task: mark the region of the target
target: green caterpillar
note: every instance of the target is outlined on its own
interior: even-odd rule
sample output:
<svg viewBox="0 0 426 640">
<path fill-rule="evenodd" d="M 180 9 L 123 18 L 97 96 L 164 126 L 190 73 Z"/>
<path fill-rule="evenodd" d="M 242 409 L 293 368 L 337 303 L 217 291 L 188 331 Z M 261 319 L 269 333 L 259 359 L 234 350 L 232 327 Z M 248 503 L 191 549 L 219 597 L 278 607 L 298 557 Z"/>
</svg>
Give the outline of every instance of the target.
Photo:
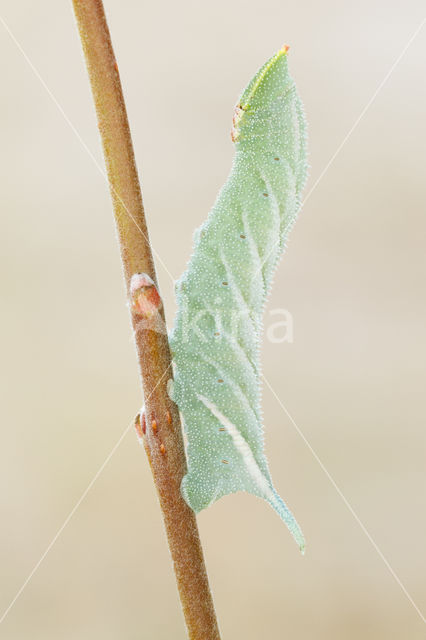
<svg viewBox="0 0 426 640">
<path fill-rule="evenodd" d="M 262 314 L 274 272 L 299 209 L 307 171 L 306 154 L 306 127 L 302 105 L 287 67 L 287 47 L 283 47 L 259 70 L 242 94 L 234 115 L 232 134 L 236 152 L 231 172 L 206 221 L 196 233 L 194 251 L 186 271 L 177 283 L 178 309 L 174 328 L 170 338 L 176 376 L 170 393 L 181 411 L 188 439 L 188 472 L 182 483 L 182 494 L 191 508 L 198 512 L 226 494 L 244 490 L 267 500 L 285 522 L 302 550 L 304 546 L 303 535 L 294 517 L 273 487 L 264 452 L 262 419 L 260 405 L 260 365 L 259 350 L 262 328 Z"/>
</svg>

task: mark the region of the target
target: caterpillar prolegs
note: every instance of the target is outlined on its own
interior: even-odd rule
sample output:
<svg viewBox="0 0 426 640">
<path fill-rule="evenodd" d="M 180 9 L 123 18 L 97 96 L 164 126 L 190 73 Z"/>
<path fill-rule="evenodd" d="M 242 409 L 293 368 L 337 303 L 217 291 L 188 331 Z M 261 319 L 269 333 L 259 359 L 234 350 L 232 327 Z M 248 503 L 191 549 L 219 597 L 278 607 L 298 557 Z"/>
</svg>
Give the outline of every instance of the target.
<svg viewBox="0 0 426 640">
<path fill-rule="evenodd" d="M 182 483 L 182 495 L 193 510 L 198 512 L 226 494 L 243 490 L 263 498 L 279 513 L 303 551 L 304 545 L 303 535 L 294 517 L 273 486 L 264 452 L 262 419 L 260 403 L 260 365 L 259 350 L 262 333 L 262 314 L 274 272 L 299 209 L 307 171 L 306 156 L 306 128 L 302 105 L 287 66 L 287 46 L 263 65 L 243 92 L 235 110 L 232 133 L 236 152 L 231 172 L 206 221 L 196 233 L 193 254 L 186 270 L 177 284 L 178 309 L 174 328 L 170 337 L 176 378 L 170 394 L 181 411 L 188 440 L 188 472 Z"/>
</svg>

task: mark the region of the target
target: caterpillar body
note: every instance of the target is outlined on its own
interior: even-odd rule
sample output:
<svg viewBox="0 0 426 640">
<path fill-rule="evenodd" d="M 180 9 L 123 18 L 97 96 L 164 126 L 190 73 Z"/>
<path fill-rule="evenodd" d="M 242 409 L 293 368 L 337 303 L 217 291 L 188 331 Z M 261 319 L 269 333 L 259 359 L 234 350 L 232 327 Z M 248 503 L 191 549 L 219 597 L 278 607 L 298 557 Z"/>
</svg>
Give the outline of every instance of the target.
<svg viewBox="0 0 426 640">
<path fill-rule="evenodd" d="M 260 360 L 259 355 L 263 310 L 274 272 L 299 209 L 307 171 L 306 156 L 306 126 L 302 105 L 287 66 L 287 47 L 284 47 L 262 66 L 242 94 L 235 111 L 232 134 L 236 149 L 232 170 L 206 221 L 196 233 L 193 253 L 187 268 L 176 285 L 178 308 L 174 328 L 170 337 L 175 373 L 171 394 L 182 415 L 188 440 L 188 472 L 182 481 L 182 494 L 191 508 L 197 513 L 224 495 L 243 490 L 264 498 L 279 513 L 303 551 L 304 539 L 296 520 L 273 486 L 264 452 L 262 418 L 260 404 Z"/>
</svg>

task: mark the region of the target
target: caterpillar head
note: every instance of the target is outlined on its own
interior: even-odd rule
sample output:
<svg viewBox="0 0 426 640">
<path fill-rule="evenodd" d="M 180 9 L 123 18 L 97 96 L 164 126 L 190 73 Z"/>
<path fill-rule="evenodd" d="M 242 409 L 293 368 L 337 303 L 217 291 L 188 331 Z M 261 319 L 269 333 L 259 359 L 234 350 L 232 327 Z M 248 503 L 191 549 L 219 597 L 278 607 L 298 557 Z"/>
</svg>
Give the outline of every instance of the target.
<svg viewBox="0 0 426 640">
<path fill-rule="evenodd" d="M 256 118 L 261 110 L 269 110 L 276 100 L 283 95 L 283 81 L 286 82 L 288 78 L 287 69 L 287 54 L 289 47 L 285 45 L 264 64 L 252 79 L 242 94 L 234 112 L 233 123 L 231 134 L 231 138 L 233 142 L 238 142 L 245 137 L 245 132 L 249 133 Z"/>
</svg>

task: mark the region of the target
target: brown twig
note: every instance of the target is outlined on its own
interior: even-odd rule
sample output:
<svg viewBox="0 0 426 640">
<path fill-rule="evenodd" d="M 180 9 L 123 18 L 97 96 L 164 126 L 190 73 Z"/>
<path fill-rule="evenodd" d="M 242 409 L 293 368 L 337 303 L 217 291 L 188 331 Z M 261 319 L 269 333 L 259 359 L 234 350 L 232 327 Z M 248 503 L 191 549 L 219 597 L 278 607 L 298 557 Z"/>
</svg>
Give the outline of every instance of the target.
<svg viewBox="0 0 426 640">
<path fill-rule="evenodd" d="M 73 0 L 74 8 L 89 74 L 103 147 L 118 232 L 127 290 L 130 299 L 144 395 L 147 399 L 143 421 L 139 428 L 148 456 L 159 497 L 185 619 L 190 640 L 219 640 L 219 633 L 205 567 L 195 516 L 180 494 L 181 479 L 187 470 L 179 414 L 167 391 L 167 382 L 172 376 L 171 359 L 164 320 L 164 310 L 159 296 L 151 248 L 149 241 L 132 143 L 117 65 L 101 0 Z"/>
</svg>

